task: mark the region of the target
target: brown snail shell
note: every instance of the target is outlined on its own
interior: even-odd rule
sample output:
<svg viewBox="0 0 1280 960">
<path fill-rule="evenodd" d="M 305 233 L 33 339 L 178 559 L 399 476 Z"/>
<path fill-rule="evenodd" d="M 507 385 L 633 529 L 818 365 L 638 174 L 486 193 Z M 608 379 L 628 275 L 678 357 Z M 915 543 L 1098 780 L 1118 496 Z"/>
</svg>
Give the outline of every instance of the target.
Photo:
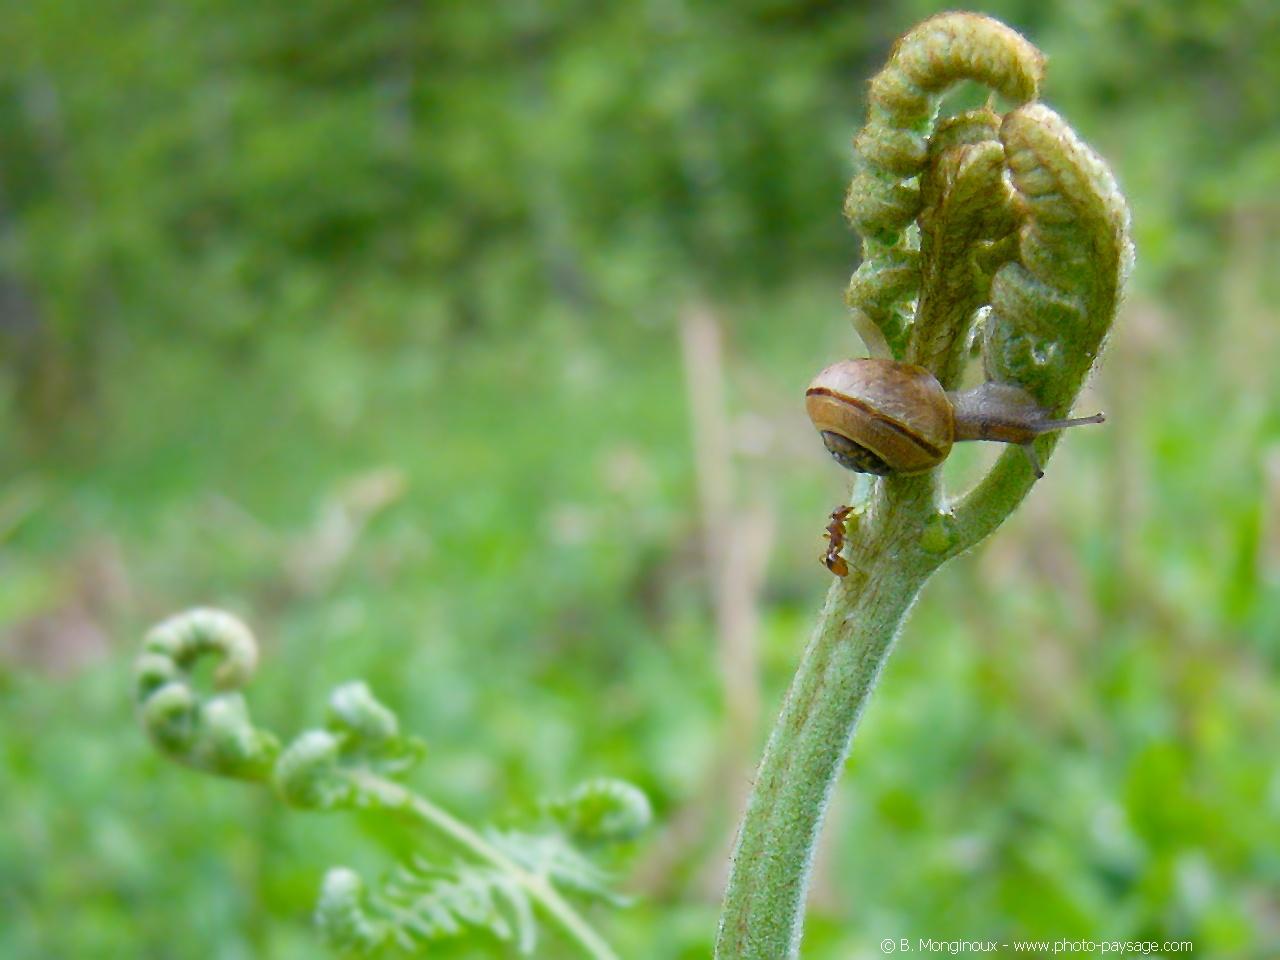
<svg viewBox="0 0 1280 960">
<path fill-rule="evenodd" d="M 806 390 L 806 409 L 835 460 L 850 470 L 881 475 L 923 473 L 937 466 L 947 457 L 955 441 L 988 440 L 1018 445 L 1023 449 L 1037 478 L 1044 475 L 1033 443 L 1043 433 L 1105 421 L 1103 414 L 1074 418 L 1056 418 L 1017 385 L 989 381 L 964 392 L 948 393 L 928 369 L 894 360 L 865 358 L 840 361 L 821 371 Z"/>
<path fill-rule="evenodd" d="M 926 368 L 887 359 L 867 358 L 837 362 L 819 372 L 806 390 L 806 410 L 831 454 L 843 466 L 854 471 L 884 475 L 889 473 L 908 474 L 926 472 L 945 460 L 955 439 L 955 420 L 952 402 L 938 380 Z"/>
</svg>

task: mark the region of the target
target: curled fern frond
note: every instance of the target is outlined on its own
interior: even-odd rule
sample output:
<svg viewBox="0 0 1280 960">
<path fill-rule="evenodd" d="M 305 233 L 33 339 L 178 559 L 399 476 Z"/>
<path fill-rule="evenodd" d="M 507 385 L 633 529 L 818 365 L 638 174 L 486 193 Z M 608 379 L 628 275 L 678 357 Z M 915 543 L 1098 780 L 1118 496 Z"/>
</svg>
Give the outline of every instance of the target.
<svg viewBox="0 0 1280 960">
<path fill-rule="evenodd" d="M 555 799 L 547 804 L 547 812 L 558 821 L 569 836 L 587 844 L 618 843 L 633 840 L 647 829 L 652 820 L 652 808 L 646 794 L 632 784 L 614 778 L 597 778 L 581 784 L 564 797 Z"/>
<path fill-rule="evenodd" d="M 358 741 L 374 745 L 381 745 L 400 737 L 398 717 L 392 711 L 374 698 L 367 685 L 361 681 L 353 681 L 336 688 L 330 695 L 326 720 L 331 729 L 344 731 Z"/>
<path fill-rule="evenodd" d="M 273 782 L 279 796 L 286 804 L 305 809 L 330 810 L 356 806 L 358 798 L 357 786 L 344 770 L 342 760 L 342 743 L 339 737 L 326 730 L 309 730 L 301 734 L 284 750 L 274 768 Z"/>
<path fill-rule="evenodd" d="M 278 739 L 253 724 L 244 700 L 236 690 L 250 679 L 257 663 L 257 645 L 245 624 L 229 614 L 211 609 L 196 609 L 167 620 L 148 633 L 135 666 L 135 697 L 144 729 L 159 748 L 178 761 L 217 774 L 247 780 L 265 780 L 279 752 Z M 208 655 L 222 659 L 213 676 L 214 685 L 225 692 L 203 697 L 196 689 L 192 674 L 197 661 Z"/>
<path fill-rule="evenodd" d="M 1011 28 L 989 17 L 965 12 L 947 12 L 924 20 L 896 41 L 885 68 L 870 81 L 869 111 L 882 113 L 888 128 L 922 131 L 932 119 L 939 96 L 956 83 L 969 79 L 988 87 L 1014 103 L 1023 103 L 1036 98 L 1044 71 L 1044 56 L 1037 48 Z"/>
<path fill-rule="evenodd" d="M 273 780 L 280 797 L 288 804 L 304 808 L 326 810 L 364 805 L 371 801 L 361 792 L 365 776 L 397 777 L 407 772 L 422 758 L 425 748 L 419 739 L 400 735 L 398 719 L 392 711 L 375 699 L 365 683 L 356 680 L 336 688 L 330 696 L 326 729 L 305 731 L 290 744 L 280 757 L 275 767 Z"/>
<path fill-rule="evenodd" d="M 171 661 L 180 669 L 189 670 L 199 657 L 209 654 L 220 656 L 221 661 L 212 678 L 217 689 L 237 689 L 245 685 L 256 670 L 258 658 L 257 643 L 248 627 L 236 617 L 224 611 L 210 608 L 196 608 L 170 618 L 155 626 L 144 639 L 143 655 L 152 654 Z"/>
<path fill-rule="evenodd" d="M 1111 324 L 1123 284 L 1133 261 L 1127 206 L 1105 162 L 1075 135 L 1067 123 L 1049 108 L 1036 102 L 1013 111 L 1005 117 L 1001 131 L 1013 184 L 1025 220 L 1019 232 L 1018 260 L 999 269 L 992 286 L 993 321 L 987 327 L 985 357 L 990 377 L 1019 383 L 1049 407 L 1065 409 L 1092 365 Z"/>
<path fill-rule="evenodd" d="M 863 262 L 845 297 L 854 314 L 854 322 L 873 354 L 885 352 L 899 360 L 904 357 L 913 315 L 912 304 L 924 286 L 919 239 L 908 229 L 932 200 L 921 177 L 933 154 L 947 143 L 932 130 L 941 96 L 953 85 L 966 79 L 985 85 L 1014 103 L 1026 103 L 1037 95 L 1045 61 L 1037 49 L 1013 30 L 989 18 L 967 13 L 945 13 L 925 21 L 898 41 L 886 66 L 870 83 L 867 123 L 854 140 L 856 170 L 845 200 L 845 214 L 864 239 Z M 988 167 L 996 162 L 987 148 L 982 160 L 972 159 L 968 166 Z M 880 331 L 879 336 L 868 332 L 867 321 Z M 994 130 L 986 142 L 995 142 Z"/>
<path fill-rule="evenodd" d="M 346 763 L 390 777 L 400 776 L 415 766 L 423 758 L 425 746 L 419 738 L 401 735 L 398 718 L 392 711 L 376 699 L 363 681 L 353 681 L 336 688 L 330 696 L 326 727 L 340 738 L 343 758 Z"/>
</svg>

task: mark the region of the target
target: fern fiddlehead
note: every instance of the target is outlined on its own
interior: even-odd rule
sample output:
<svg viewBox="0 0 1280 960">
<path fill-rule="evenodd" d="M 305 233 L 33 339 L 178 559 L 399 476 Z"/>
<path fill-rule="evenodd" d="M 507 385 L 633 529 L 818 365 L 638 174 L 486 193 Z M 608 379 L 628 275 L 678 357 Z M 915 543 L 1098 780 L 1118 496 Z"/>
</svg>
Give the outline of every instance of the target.
<svg viewBox="0 0 1280 960">
<path fill-rule="evenodd" d="M 369 954 L 392 948 L 415 954 L 433 941 L 481 929 L 531 955 L 537 942 L 537 914 L 545 916 L 592 959 L 617 960 L 613 951 L 563 895 L 564 891 L 619 902 L 609 889 L 610 877 L 589 855 L 634 840 L 652 819 L 647 797 L 630 783 L 604 778 L 588 781 L 564 797 L 544 802 L 540 821 L 525 830 L 475 829 L 399 782 L 423 759 L 423 742 L 402 733 L 397 715 L 374 697 L 364 682 L 348 682 L 331 691 L 324 726 L 304 731 L 282 748 L 276 735 L 254 725 L 242 691 L 257 666 L 258 648 L 250 630 L 237 618 L 218 610 L 196 609 L 167 620 L 148 633 L 135 666 L 135 694 L 140 722 L 158 749 L 179 762 L 211 774 L 270 785 L 284 804 L 313 811 L 378 810 L 403 816 L 449 841 L 460 855 L 442 864 L 414 854 L 372 889 L 352 870 L 336 866 L 325 875 L 314 918 L 321 934 L 334 949 L 350 954 Z M 198 661 L 205 656 L 218 657 L 211 695 L 199 691 L 193 675 Z"/>
<path fill-rule="evenodd" d="M 987 379 L 1022 390 L 1058 417 L 1067 413 L 1093 366 L 1112 322 L 1132 259 L 1126 204 L 1104 162 L 1077 138 L 1062 118 L 1037 100 L 1045 59 L 1030 43 L 1006 26 L 981 15 L 951 12 L 930 18 L 897 42 L 885 69 L 870 82 L 867 126 L 855 138 L 855 171 L 845 203 L 847 217 L 863 238 L 863 258 L 846 295 L 855 326 L 871 353 L 924 366 L 948 389 L 958 385 L 976 342 Z M 861 713 L 911 604 L 938 566 L 979 542 L 1003 522 L 1032 487 L 1037 477 L 1020 451 L 1011 450 L 969 492 L 952 497 L 935 469 L 922 475 L 877 477 L 851 509 L 846 535 L 848 575 L 835 579 L 770 738 L 738 837 L 721 917 L 716 956 L 728 960 L 777 960 L 798 955 L 809 872 L 824 813 Z M 967 80 L 987 86 L 993 95 L 986 108 L 938 120 L 940 98 L 952 85 Z M 1058 436 L 1048 433 L 1036 442 L 1040 462 L 1047 462 Z M 1010 106 L 998 114 L 997 95 Z"/>
<path fill-rule="evenodd" d="M 210 773 L 247 780 L 265 780 L 279 753 L 279 741 L 271 734 L 252 725 L 240 688 L 251 678 L 257 663 L 257 644 L 248 629 L 236 618 L 217 610 L 197 609 L 159 624 L 148 633 L 135 667 L 135 687 L 142 723 L 155 744 L 174 759 Z M 208 654 L 221 659 L 212 679 L 219 692 L 203 700 L 195 688 L 192 671 L 197 661 Z"/>
<path fill-rule="evenodd" d="M 864 239 L 863 262 L 853 276 L 846 298 L 858 329 L 873 353 L 903 359 L 914 322 L 911 305 L 922 289 L 922 242 L 910 229 L 930 199 L 927 181 L 921 182 L 932 153 L 937 157 L 939 141 L 933 130 L 940 95 L 960 80 L 977 80 L 1017 104 L 1036 97 L 1044 69 L 1044 56 L 1014 31 L 991 19 L 965 14 L 945 14 L 923 22 L 896 43 L 886 66 L 870 83 L 867 123 L 854 140 L 856 170 L 845 199 L 845 215 Z M 948 247 L 936 244 L 924 253 L 940 257 Z M 991 167 L 990 150 L 981 166 Z"/>
</svg>

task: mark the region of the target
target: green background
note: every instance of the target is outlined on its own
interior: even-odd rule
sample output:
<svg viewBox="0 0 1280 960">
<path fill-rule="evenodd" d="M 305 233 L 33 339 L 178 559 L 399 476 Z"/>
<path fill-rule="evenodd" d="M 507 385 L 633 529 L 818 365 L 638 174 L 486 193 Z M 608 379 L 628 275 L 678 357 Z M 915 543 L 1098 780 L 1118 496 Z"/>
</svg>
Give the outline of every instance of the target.
<svg viewBox="0 0 1280 960">
<path fill-rule="evenodd" d="M 257 716 L 286 735 L 318 720 L 331 685 L 362 676 L 431 747 L 415 785 L 467 819 L 502 818 L 593 774 L 623 775 L 649 791 L 660 821 L 621 880 L 636 904 L 590 914 L 627 958 L 707 957 L 736 805 L 830 577 L 817 563 L 826 515 L 848 491 L 802 414 L 800 396 L 814 370 L 859 348 L 840 301 L 858 246 L 839 214 L 865 87 L 898 34 L 942 5 L 763 0 L 470 3 L 42 0 L 4 5 L 0 47 L 0 954 L 5 957 L 309 958 L 321 953 L 308 919 L 324 868 L 346 862 L 375 875 L 405 852 L 406 834 L 373 821 L 282 811 L 265 792 L 192 774 L 157 758 L 135 725 L 128 666 L 145 626 L 178 608 L 212 602 L 239 612 L 260 632 L 265 656 L 249 695 Z M 992 542 L 941 571 L 918 604 L 865 718 L 825 834 L 804 950 L 808 958 L 876 958 L 883 937 L 1191 939 L 1201 959 L 1280 956 L 1280 269 L 1280 8 L 1270 2 L 1009 1 L 981 8 L 1020 29 L 1050 56 L 1044 96 L 1110 161 L 1133 206 L 1138 266 L 1103 365 L 1077 409 L 1108 411 L 1107 427 L 1073 432 L 1028 501 Z M 755 576 L 727 605 L 756 629 L 757 655 L 724 652 L 708 538 Z M 711 388 L 718 441 L 694 444 L 689 372 Z M 947 466 L 958 484 L 993 456 L 975 443 Z M 700 316 L 720 330 L 720 350 L 681 349 Z M 503 947 L 473 938 L 439 956 L 507 956 Z M 699 483 L 730 504 L 709 526 Z M 706 372 L 716 357 L 726 370 L 722 398 Z M 573 955 L 550 933 L 540 955 Z"/>
</svg>

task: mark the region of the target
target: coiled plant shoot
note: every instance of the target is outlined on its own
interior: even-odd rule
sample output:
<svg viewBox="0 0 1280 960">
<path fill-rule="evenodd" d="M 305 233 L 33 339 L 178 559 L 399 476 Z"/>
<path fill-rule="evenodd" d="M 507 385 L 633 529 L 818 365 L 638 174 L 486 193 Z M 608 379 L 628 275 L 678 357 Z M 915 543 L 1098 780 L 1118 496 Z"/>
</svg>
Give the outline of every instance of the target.
<svg viewBox="0 0 1280 960">
<path fill-rule="evenodd" d="M 898 41 L 884 69 L 870 82 L 868 121 L 854 141 L 856 167 L 844 210 L 862 239 L 863 259 L 847 291 L 855 327 L 872 355 L 908 362 L 928 369 L 947 391 L 957 388 L 977 343 L 986 380 L 1017 386 L 1054 417 L 1066 418 L 1110 330 L 1132 257 L 1127 206 L 1106 165 L 1056 112 L 1037 100 L 1046 60 L 1034 46 L 1007 26 L 984 16 L 949 12 L 924 21 Z M 1037 478 L 1031 459 L 1012 447 L 971 490 L 957 494 L 945 489 L 940 471 L 876 477 L 853 503 L 843 556 L 832 557 L 848 575 L 835 577 L 764 754 L 738 837 L 721 916 L 716 955 L 723 960 L 776 960 L 798 956 L 809 877 L 824 815 L 858 720 L 911 606 L 933 572 L 995 531 L 1030 491 Z M 987 107 L 939 119 L 941 97 L 960 81 L 972 81 L 992 91 Z M 1035 439 L 1036 460 L 1047 465 L 1060 434 L 1049 433 Z"/>
</svg>

